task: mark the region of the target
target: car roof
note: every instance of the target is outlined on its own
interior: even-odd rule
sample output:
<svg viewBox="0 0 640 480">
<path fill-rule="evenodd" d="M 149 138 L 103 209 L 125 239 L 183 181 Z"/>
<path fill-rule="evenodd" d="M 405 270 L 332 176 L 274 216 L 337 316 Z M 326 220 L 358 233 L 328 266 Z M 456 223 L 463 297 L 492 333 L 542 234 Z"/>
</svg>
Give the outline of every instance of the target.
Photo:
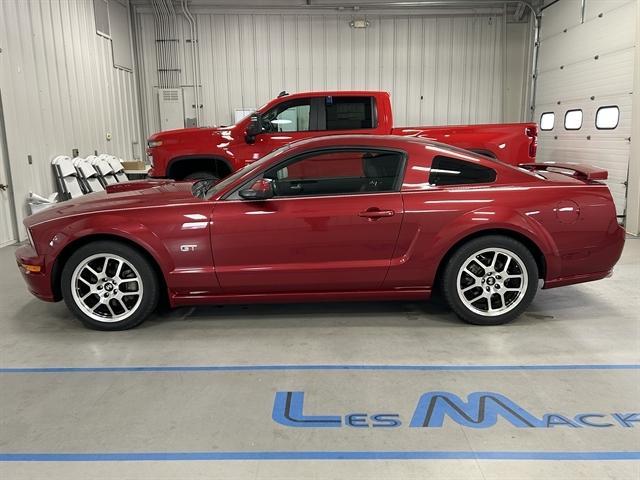
<svg viewBox="0 0 640 480">
<path fill-rule="evenodd" d="M 319 148 L 349 146 L 398 148 L 398 149 L 409 148 L 416 146 L 443 153 L 443 150 L 450 153 L 467 156 L 476 159 L 485 159 L 490 158 L 471 151 L 458 148 L 454 146 L 415 136 L 382 135 L 351 134 L 336 135 L 329 135 L 302 139 L 290 143 L 288 151 L 300 149 Z"/>
</svg>

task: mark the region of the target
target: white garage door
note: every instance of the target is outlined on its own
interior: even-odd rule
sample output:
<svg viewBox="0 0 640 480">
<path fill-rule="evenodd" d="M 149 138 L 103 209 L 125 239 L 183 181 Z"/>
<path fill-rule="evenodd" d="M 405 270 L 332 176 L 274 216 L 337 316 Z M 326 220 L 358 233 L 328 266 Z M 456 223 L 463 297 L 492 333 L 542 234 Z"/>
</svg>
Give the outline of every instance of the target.
<svg viewBox="0 0 640 480">
<path fill-rule="evenodd" d="M 538 161 L 570 161 L 596 165 L 609 170 L 608 183 L 614 197 L 619 215 L 624 215 L 628 166 L 630 154 L 631 116 L 634 58 L 634 44 L 636 0 L 584 0 L 584 10 L 581 0 L 561 0 L 544 10 L 541 26 L 535 117 L 541 124 Z"/>
</svg>

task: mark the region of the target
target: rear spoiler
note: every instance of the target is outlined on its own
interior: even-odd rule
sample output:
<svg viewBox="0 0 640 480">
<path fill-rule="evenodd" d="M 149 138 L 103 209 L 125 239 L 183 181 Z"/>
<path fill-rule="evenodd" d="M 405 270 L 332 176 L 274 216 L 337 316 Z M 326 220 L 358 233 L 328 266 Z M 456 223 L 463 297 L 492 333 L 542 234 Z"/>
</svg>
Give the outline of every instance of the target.
<svg viewBox="0 0 640 480">
<path fill-rule="evenodd" d="M 597 167 L 569 162 L 562 163 L 560 162 L 546 162 L 542 163 L 527 163 L 519 164 L 519 167 L 533 171 L 554 169 L 565 170 L 569 170 L 573 172 L 573 176 L 582 180 L 606 180 L 608 177 L 608 171 Z"/>
</svg>

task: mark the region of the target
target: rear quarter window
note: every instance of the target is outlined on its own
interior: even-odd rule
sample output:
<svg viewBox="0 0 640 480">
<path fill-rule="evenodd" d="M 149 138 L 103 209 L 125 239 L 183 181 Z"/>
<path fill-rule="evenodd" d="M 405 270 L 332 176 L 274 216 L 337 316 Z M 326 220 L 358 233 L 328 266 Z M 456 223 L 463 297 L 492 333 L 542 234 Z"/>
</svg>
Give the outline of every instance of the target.
<svg viewBox="0 0 640 480">
<path fill-rule="evenodd" d="M 459 185 L 493 183 L 496 179 L 496 174 L 495 170 L 484 166 L 450 157 L 442 156 L 436 156 L 433 160 L 430 171 L 429 179 L 429 183 L 436 186 Z"/>
</svg>

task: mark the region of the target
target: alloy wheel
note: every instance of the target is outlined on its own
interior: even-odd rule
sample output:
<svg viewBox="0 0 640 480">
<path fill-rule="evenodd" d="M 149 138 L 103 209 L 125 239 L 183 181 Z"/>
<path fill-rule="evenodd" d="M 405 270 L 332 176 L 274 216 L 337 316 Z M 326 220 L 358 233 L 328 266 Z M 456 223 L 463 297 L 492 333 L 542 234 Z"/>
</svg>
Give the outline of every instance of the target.
<svg viewBox="0 0 640 480">
<path fill-rule="evenodd" d="M 140 305 L 143 297 L 143 284 L 141 276 L 132 263 L 117 254 L 96 254 L 88 257 L 78 264 L 71 277 L 72 286 L 71 290 L 74 302 L 85 314 L 94 320 L 101 322 L 119 322 L 134 314 Z"/>
<path fill-rule="evenodd" d="M 528 273 L 521 258 L 512 251 L 502 248 L 487 248 L 474 253 L 465 260 L 458 272 L 456 284 L 458 297 L 468 309 L 477 314 L 490 317 L 502 315 L 514 309 L 523 299 L 527 290 L 528 282 Z"/>
</svg>

